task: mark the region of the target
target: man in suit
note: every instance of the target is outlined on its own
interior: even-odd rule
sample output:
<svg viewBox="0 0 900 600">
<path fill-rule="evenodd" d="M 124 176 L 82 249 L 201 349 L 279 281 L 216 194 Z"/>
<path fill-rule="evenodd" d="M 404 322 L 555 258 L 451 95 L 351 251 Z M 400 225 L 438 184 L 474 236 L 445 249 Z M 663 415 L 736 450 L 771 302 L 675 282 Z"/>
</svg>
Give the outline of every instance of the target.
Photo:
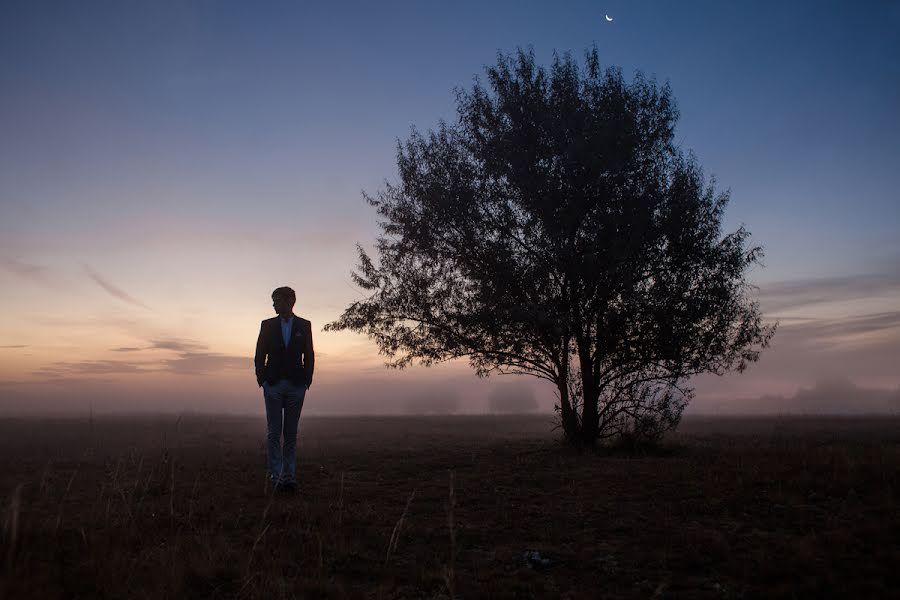
<svg viewBox="0 0 900 600">
<path fill-rule="evenodd" d="M 257 383 L 263 388 L 267 421 L 267 458 L 270 477 L 276 490 L 292 492 L 296 489 L 296 442 L 299 419 L 306 392 L 311 385 L 314 366 L 314 356 L 310 321 L 295 316 L 292 311 L 296 298 L 294 290 L 289 287 L 280 287 L 272 293 L 273 307 L 278 316 L 262 321 L 254 358 Z"/>
</svg>

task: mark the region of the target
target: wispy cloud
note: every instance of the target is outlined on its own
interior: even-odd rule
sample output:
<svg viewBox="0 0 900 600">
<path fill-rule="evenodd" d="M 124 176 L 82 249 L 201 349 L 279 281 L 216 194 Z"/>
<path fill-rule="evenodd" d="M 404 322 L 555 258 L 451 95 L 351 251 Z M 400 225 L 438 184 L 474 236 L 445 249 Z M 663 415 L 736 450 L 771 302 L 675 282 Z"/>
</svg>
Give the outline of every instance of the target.
<svg viewBox="0 0 900 600">
<path fill-rule="evenodd" d="M 107 375 L 144 373 L 159 370 L 150 363 L 107 360 L 85 360 L 87 361 L 64 362 L 56 362 L 49 366 L 42 367 L 35 372 L 36 375 L 51 378 L 78 375 Z"/>
<path fill-rule="evenodd" d="M 19 349 L 29 347 L 26 345 L 0 345 L 0 349 Z"/>
<path fill-rule="evenodd" d="M 50 269 L 44 266 L 25 262 L 13 258 L 5 257 L 0 257 L 0 266 L 9 272 L 21 279 L 32 283 L 36 283 L 55 288 L 59 287 L 59 280 L 53 274 Z"/>
<path fill-rule="evenodd" d="M 191 375 L 209 374 L 231 370 L 246 370 L 249 376 L 253 367 L 251 357 L 228 355 L 204 352 L 183 352 L 176 358 L 162 361 L 166 370 L 175 373 Z"/>
<path fill-rule="evenodd" d="M 150 350 L 167 350 L 176 352 L 175 358 L 143 358 L 140 360 L 91 360 L 64 362 L 57 362 L 41 368 L 33 373 L 37 376 L 56 381 L 64 377 L 71 377 L 155 373 L 165 373 L 185 375 L 214 375 L 225 371 L 240 370 L 252 373 L 252 359 L 248 356 L 238 356 L 209 352 L 207 346 L 198 343 L 172 338 L 149 341 L 148 346 L 139 346 L 114 348 L 110 351 L 126 354 Z"/>
<path fill-rule="evenodd" d="M 763 309 L 768 313 L 772 313 L 812 305 L 880 296 L 900 295 L 900 258 L 893 264 L 888 264 L 879 272 L 822 278 L 777 282 L 760 287 L 760 299 Z"/>
<path fill-rule="evenodd" d="M 21 386 L 34 385 L 34 382 L 23 380 L 0 380 L 0 388 L 3 388 L 17 386 Z"/>
<path fill-rule="evenodd" d="M 900 311 L 884 312 L 852 316 L 841 319 L 813 319 L 784 324 L 783 331 L 788 330 L 791 334 L 805 338 L 812 342 L 818 339 L 843 337 L 881 332 L 900 327 Z"/>
<path fill-rule="evenodd" d="M 167 339 L 163 340 L 155 340 L 151 341 L 150 349 L 155 349 L 170 350 L 178 352 L 191 352 L 205 350 L 207 347 L 201 344 L 177 339 Z"/>
<path fill-rule="evenodd" d="M 147 346 L 140 347 L 136 346 L 112 348 L 111 352 L 123 353 L 136 352 L 146 350 L 166 350 L 178 352 L 194 352 L 206 350 L 207 346 L 194 342 L 173 338 L 163 339 L 151 340 Z"/>
<path fill-rule="evenodd" d="M 130 304 L 150 310 L 149 306 L 136 299 L 120 288 L 112 284 L 106 280 L 88 265 L 84 265 L 84 268 L 89 277 L 93 280 L 112 296 Z"/>
</svg>

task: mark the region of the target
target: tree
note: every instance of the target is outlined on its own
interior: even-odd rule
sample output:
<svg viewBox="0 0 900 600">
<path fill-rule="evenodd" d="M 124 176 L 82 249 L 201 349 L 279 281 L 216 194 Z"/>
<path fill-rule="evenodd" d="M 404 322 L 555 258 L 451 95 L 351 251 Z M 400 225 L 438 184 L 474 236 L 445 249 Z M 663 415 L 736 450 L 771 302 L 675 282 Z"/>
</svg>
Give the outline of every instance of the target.
<svg viewBox="0 0 900 600">
<path fill-rule="evenodd" d="M 355 282 L 371 294 L 352 304 L 326 329 L 359 331 L 374 339 L 390 366 L 401 368 L 415 360 L 425 365 L 466 356 L 477 374 L 518 373 L 544 378 L 557 386 L 559 420 L 567 439 L 580 447 L 620 434 L 653 440 L 675 425 L 693 393 L 688 380 L 694 374 L 744 369 L 767 346 L 775 326 L 764 325 L 745 275 L 762 257 L 761 248 L 748 246 L 749 234 L 743 227 L 723 236 L 720 222 L 730 195 L 714 191 L 693 155 L 685 156 L 673 141 L 678 114 L 669 85 L 660 86 L 640 73 L 628 84 L 618 68 L 601 69 L 596 48 L 587 51 L 583 70 L 569 55 L 555 56 L 550 70 L 536 66 L 533 51 L 498 57 L 497 65 L 486 69 L 489 90 L 477 80 L 471 90 L 457 90 L 457 121 L 422 135 L 416 129 L 396 151 L 400 181 L 364 198 L 378 211 L 381 233 L 375 244 L 377 264 L 360 245 Z"/>
</svg>

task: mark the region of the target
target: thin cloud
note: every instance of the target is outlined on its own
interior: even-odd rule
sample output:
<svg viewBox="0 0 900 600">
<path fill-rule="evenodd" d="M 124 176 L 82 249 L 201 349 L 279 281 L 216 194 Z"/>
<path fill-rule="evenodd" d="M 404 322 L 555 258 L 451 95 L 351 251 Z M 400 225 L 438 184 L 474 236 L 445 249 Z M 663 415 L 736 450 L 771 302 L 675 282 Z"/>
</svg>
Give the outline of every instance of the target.
<svg viewBox="0 0 900 600">
<path fill-rule="evenodd" d="M 21 279 L 34 283 L 56 288 L 59 287 L 59 282 L 48 268 L 40 265 L 24 262 L 16 259 L 5 257 L 0 258 L 0 265 L 8 271 Z"/>
<path fill-rule="evenodd" d="M 900 327 L 900 310 L 854 316 L 843 319 L 823 319 L 800 322 L 786 325 L 784 329 L 791 330 L 791 332 L 811 340 L 825 338 L 834 338 L 855 335 L 861 335 L 889 330 Z"/>
<path fill-rule="evenodd" d="M 149 347 L 125 347 L 113 349 L 114 352 L 127 353 L 151 349 L 163 349 L 177 351 L 177 357 L 158 360 L 91 360 L 67 362 L 57 362 L 41 368 L 33 373 L 37 376 L 56 381 L 65 378 L 88 376 L 157 373 L 167 373 L 185 375 L 213 375 L 227 371 L 245 371 L 252 374 L 252 358 L 247 356 L 236 356 L 204 351 L 206 347 L 199 344 L 170 339 L 153 341 Z"/>
<path fill-rule="evenodd" d="M 228 355 L 204 352 L 183 352 L 176 358 L 162 361 L 165 371 L 187 375 L 197 375 L 212 374 L 225 371 L 243 370 L 250 374 L 253 368 L 253 363 L 250 357 Z"/>
<path fill-rule="evenodd" d="M 125 353 L 142 351 L 147 350 L 166 350 L 178 352 L 195 352 L 207 350 L 207 346 L 198 343 L 172 338 L 167 339 L 151 340 L 148 346 L 140 347 L 120 347 L 111 349 L 112 352 Z"/>
<path fill-rule="evenodd" d="M 29 347 L 26 345 L 0 345 L 0 349 L 19 349 Z"/>
<path fill-rule="evenodd" d="M 777 282 L 760 287 L 760 301 L 765 311 L 769 313 L 818 304 L 879 296 L 900 295 L 900 265 L 889 265 L 882 272 L 834 277 Z"/>
<path fill-rule="evenodd" d="M 65 389 L 68 391 L 73 390 L 77 387 L 82 387 L 86 384 L 106 384 L 110 381 L 99 377 L 77 376 L 59 374 L 57 375 L 47 376 L 43 379 L 39 380 L 0 380 L 0 389 L 7 389 L 11 392 L 10 395 L 2 400 L 8 400 L 17 391 L 21 391 L 24 389 L 31 389 L 40 388 L 44 386 L 72 386 Z M 35 372 L 36 375 L 44 373 Z"/>
<path fill-rule="evenodd" d="M 88 361 L 64 362 L 56 362 L 49 366 L 43 367 L 35 371 L 35 375 L 51 378 L 84 375 L 105 375 L 128 374 L 145 373 L 159 370 L 150 363 L 140 363 L 124 361 L 102 360 L 86 360 Z"/>
<path fill-rule="evenodd" d="M 20 380 L 0 380 L 0 388 L 16 386 L 27 385 L 32 385 L 35 383 L 30 381 Z"/>
<path fill-rule="evenodd" d="M 150 310 L 149 306 L 136 299 L 123 290 L 112 284 L 107 281 L 97 273 L 88 265 L 84 265 L 84 268 L 89 277 L 93 280 L 112 296 L 130 304 Z"/>
<path fill-rule="evenodd" d="M 152 340 L 149 349 L 155 349 L 170 350 L 178 352 L 185 352 L 185 353 L 201 351 L 208 349 L 204 345 L 177 339 L 169 339 L 165 340 Z"/>
</svg>

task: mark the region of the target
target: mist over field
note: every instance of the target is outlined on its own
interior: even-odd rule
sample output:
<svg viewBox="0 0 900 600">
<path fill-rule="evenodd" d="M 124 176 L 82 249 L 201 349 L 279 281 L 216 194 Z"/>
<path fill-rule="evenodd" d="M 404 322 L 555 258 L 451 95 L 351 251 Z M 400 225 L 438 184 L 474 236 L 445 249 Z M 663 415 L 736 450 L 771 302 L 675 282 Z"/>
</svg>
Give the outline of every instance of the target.
<svg viewBox="0 0 900 600">
<path fill-rule="evenodd" d="M 766 395 L 755 398 L 718 399 L 706 398 L 697 400 L 686 410 L 686 414 L 742 415 L 900 415 L 900 388 L 893 390 L 875 389 L 859 387 L 846 380 L 823 380 L 808 388 L 800 388 L 794 395 Z"/>
<path fill-rule="evenodd" d="M 526 380 L 485 382 L 468 373 L 461 373 L 457 378 L 411 379 L 402 377 L 374 379 L 361 384 L 353 381 L 316 382 L 308 392 L 302 415 L 396 415 L 523 413 L 550 413 L 553 409 L 553 400 L 551 392 Z M 230 386 L 216 380 L 200 381 L 187 379 L 180 388 L 147 389 L 122 383 L 98 382 L 86 389 L 81 381 L 74 392 L 61 383 L 51 389 L 46 386 L 34 386 L 33 390 L 9 392 L 0 387 L 0 417 L 19 414 L 64 415 L 88 414 L 92 410 L 97 413 L 177 413 L 186 412 L 258 415 L 264 412 L 262 393 L 255 384 L 248 384 L 245 378 Z"/>
<path fill-rule="evenodd" d="M 499 379 L 480 380 L 464 372 L 454 379 L 442 378 L 438 381 L 405 379 L 376 379 L 361 385 L 351 381 L 316 384 L 309 390 L 302 415 L 332 416 L 550 413 L 554 412 L 555 398 L 550 387 L 521 378 L 503 381 Z M 11 392 L 0 387 L 0 416 L 39 415 L 79 416 L 91 413 L 140 414 L 154 413 L 175 414 L 184 413 L 262 415 L 264 411 L 261 392 L 253 385 L 223 386 L 214 382 L 189 381 L 175 391 L 132 388 L 126 384 L 98 383 L 88 392 L 78 385 L 78 393 L 73 393 L 60 383 L 55 390 L 40 389 Z M 900 411 L 900 389 L 891 390 L 861 387 L 846 380 L 823 380 L 809 387 L 803 387 L 791 394 L 780 395 L 770 394 L 757 397 L 732 397 L 719 393 L 698 395 L 685 411 L 685 415 L 897 415 Z"/>
</svg>

